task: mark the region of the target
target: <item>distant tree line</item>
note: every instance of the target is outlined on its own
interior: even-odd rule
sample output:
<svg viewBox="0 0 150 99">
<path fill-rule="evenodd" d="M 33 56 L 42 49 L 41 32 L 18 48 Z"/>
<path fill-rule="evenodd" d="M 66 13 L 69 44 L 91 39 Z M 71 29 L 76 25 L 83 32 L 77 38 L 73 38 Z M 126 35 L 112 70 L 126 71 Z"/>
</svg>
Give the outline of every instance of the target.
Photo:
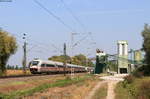
<svg viewBox="0 0 150 99">
<path fill-rule="evenodd" d="M 12 65 L 7 65 L 6 68 L 8 70 L 22 70 L 23 67 L 19 67 L 18 65 L 13 66 L 15 65 L 10 66 Z"/>
<path fill-rule="evenodd" d="M 76 55 L 72 57 L 68 56 L 66 56 L 66 62 L 70 64 L 80 65 L 85 66 L 94 66 L 94 63 L 88 58 L 84 55 L 82 54 L 78 54 L 80 55 Z M 65 56 L 63 55 L 59 55 L 61 56 L 53 56 L 47 59 L 49 60 L 61 62 L 64 62 L 65 60 Z"/>
</svg>

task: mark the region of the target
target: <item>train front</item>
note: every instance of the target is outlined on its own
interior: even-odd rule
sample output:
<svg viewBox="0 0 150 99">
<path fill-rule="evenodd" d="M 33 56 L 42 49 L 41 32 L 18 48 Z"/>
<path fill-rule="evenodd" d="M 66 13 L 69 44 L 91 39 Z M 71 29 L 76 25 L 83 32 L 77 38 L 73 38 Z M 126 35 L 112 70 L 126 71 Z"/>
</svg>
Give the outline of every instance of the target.
<svg viewBox="0 0 150 99">
<path fill-rule="evenodd" d="M 38 60 L 33 60 L 32 62 L 31 60 L 29 67 L 30 65 L 30 71 L 32 74 L 36 74 L 39 73 L 40 69 L 39 71 L 39 67 L 40 61 Z"/>
</svg>

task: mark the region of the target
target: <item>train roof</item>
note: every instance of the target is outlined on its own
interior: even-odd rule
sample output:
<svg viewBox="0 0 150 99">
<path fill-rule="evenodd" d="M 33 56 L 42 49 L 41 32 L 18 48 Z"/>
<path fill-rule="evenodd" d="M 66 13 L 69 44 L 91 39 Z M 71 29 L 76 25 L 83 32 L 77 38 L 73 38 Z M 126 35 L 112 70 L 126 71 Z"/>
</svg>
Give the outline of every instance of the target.
<svg viewBox="0 0 150 99">
<path fill-rule="evenodd" d="M 48 60 L 35 59 L 32 61 L 40 61 L 46 63 L 52 64 L 63 65 L 63 63 L 61 62 L 59 62 Z M 85 66 L 76 65 L 72 64 L 66 64 L 68 65 L 66 66 L 77 67 L 85 68 Z"/>
</svg>

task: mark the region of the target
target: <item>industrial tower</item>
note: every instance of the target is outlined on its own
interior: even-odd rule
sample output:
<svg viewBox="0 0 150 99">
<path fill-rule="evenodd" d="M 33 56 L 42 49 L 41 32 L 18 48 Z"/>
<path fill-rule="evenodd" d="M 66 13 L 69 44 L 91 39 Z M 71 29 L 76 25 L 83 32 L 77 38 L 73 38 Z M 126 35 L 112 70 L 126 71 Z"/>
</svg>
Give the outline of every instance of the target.
<svg viewBox="0 0 150 99">
<path fill-rule="evenodd" d="M 127 73 L 128 73 L 128 42 L 124 40 L 119 41 L 117 42 L 118 46 L 118 63 L 117 61 L 118 65 L 118 74 Z"/>
</svg>

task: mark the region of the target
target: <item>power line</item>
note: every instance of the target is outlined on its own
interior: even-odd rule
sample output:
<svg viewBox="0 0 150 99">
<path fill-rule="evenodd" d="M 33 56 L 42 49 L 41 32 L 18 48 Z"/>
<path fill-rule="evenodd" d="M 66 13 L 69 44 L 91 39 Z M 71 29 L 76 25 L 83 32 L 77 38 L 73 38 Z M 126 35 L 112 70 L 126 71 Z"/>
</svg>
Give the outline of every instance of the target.
<svg viewBox="0 0 150 99">
<path fill-rule="evenodd" d="M 67 5 L 63 0 L 59 0 L 62 2 L 66 9 L 72 16 L 76 21 L 83 29 L 86 33 L 86 29 L 85 26 L 79 19 L 73 12 Z"/>
<path fill-rule="evenodd" d="M 46 51 L 47 50 L 48 52 L 48 49 L 46 49 L 49 45 L 47 45 L 44 43 L 39 42 L 29 39 L 28 38 L 29 41 L 34 42 L 37 44 L 30 43 L 30 45 L 34 45 L 29 49 L 27 50 L 30 51 L 34 48 L 37 47 L 38 47 L 43 49 L 44 47 Z M 14 36 L 16 36 L 17 41 L 21 42 L 19 43 L 23 43 L 25 42 L 18 39 L 21 37 L 16 34 L 14 34 L 10 33 Z M 62 50 L 61 50 L 55 46 L 55 45 L 51 43 L 51 46 L 61 53 L 62 53 Z M 40 47 L 39 44 L 43 45 L 43 47 Z M 17 39 L 17 37 L 18 37 L 18 38 Z M 26 39 L 27 41 L 27 38 Z M 28 44 L 29 44 L 29 43 L 28 42 Z"/>
<path fill-rule="evenodd" d="M 44 43 L 33 40 L 29 40 L 32 42 L 35 42 L 36 44 L 36 47 L 40 45 L 41 45 L 48 50 L 47 48 L 49 45 Z M 59 48 L 55 46 L 57 45 L 55 45 L 51 43 L 50 42 L 51 47 L 52 47 L 58 51 L 58 52 L 63 53 L 63 51 Z M 34 45 L 35 45 L 35 44 L 31 44 Z"/>
<path fill-rule="evenodd" d="M 77 46 L 79 44 L 89 36 L 87 34 L 86 36 L 82 38 L 73 45 L 73 47 Z"/>
<path fill-rule="evenodd" d="M 37 4 L 50 15 L 60 22 L 62 24 L 67 28 L 73 32 L 76 30 L 73 29 L 68 25 L 59 17 L 57 16 L 47 8 L 45 6 L 44 8 L 44 4 L 43 6 L 39 1 L 35 0 L 33 1 Z"/>
<path fill-rule="evenodd" d="M 49 45 L 46 45 L 45 43 L 37 42 L 38 41 L 30 40 L 30 39 L 28 39 L 29 41 L 28 42 L 30 42 L 30 43 L 27 43 L 28 46 L 32 46 L 26 51 L 29 52 L 35 49 L 36 48 L 44 49 L 45 51 L 50 51 L 51 48 L 50 49 L 48 48 Z M 62 51 L 58 48 L 54 44 L 52 45 L 53 48 L 57 49 L 57 52 L 59 52 L 62 53 Z M 19 40 L 20 37 L 18 35 L 15 35 L 15 36 L 17 36 L 18 38 L 17 38 L 17 41 L 19 41 L 20 43 L 24 43 L 24 41 L 21 40 Z M 14 35 L 14 34 L 13 34 Z M 33 43 L 34 42 L 34 43 Z M 55 46 L 55 47 L 54 47 Z"/>
</svg>

